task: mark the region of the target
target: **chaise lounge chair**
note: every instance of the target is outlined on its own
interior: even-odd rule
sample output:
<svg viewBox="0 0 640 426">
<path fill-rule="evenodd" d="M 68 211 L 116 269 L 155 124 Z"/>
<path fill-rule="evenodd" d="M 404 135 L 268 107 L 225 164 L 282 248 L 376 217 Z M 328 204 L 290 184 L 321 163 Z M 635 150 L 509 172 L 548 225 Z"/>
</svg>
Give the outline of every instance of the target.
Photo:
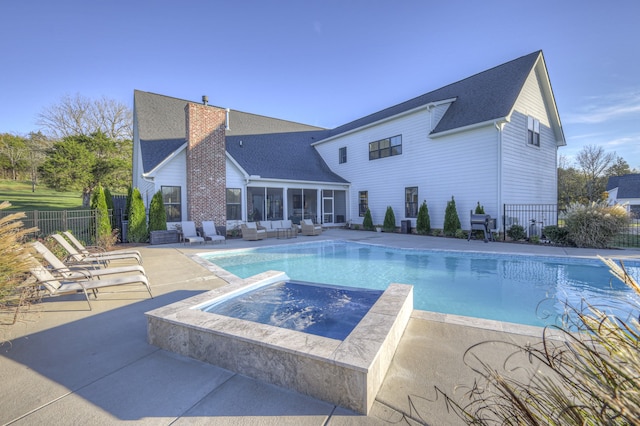
<svg viewBox="0 0 640 426">
<path fill-rule="evenodd" d="M 186 244 L 188 241 L 189 243 L 198 242 L 202 243 L 205 241 L 203 237 L 199 236 L 196 230 L 195 223 L 192 221 L 181 221 L 182 236 L 183 242 Z"/>
<path fill-rule="evenodd" d="M 60 234 L 51 234 L 52 238 L 67 251 L 70 259 L 77 262 L 100 263 L 105 265 L 114 260 L 134 260 L 139 264 L 143 263 L 140 255 L 133 253 L 120 253 L 110 254 L 110 252 L 102 253 L 97 253 L 86 255 L 79 252 Z"/>
<path fill-rule="evenodd" d="M 213 221 L 202 221 L 202 236 L 205 241 L 213 241 L 211 242 L 220 241 L 226 241 L 225 236 L 218 234 L 217 230 Z"/>
<path fill-rule="evenodd" d="M 132 253 L 136 254 L 141 258 L 142 256 L 138 250 L 128 249 L 117 250 L 107 251 L 104 248 L 96 246 L 84 246 L 70 231 L 66 231 L 62 233 L 80 253 L 87 255 L 99 253 L 107 254 L 128 254 Z"/>
<path fill-rule="evenodd" d="M 110 267 L 98 269 L 92 268 L 90 264 L 77 264 L 68 265 L 63 262 L 43 244 L 37 241 L 30 244 L 52 268 L 51 272 L 59 275 L 64 278 L 89 278 L 100 277 L 104 275 L 108 275 L 128 273 L 134 273 L 146 276 L 146 272 L 141 265 L 130 265 L 118 267 Z"/>
<path fill-rule="evenodd" d="M 104 279 L 82 278 L 56 278 L 39 262 L 31 256 L 32 264 L 30 271 L 37 281 L 40 286 L 40 290 L 44 290 L 45 294 L 51 297 L 65 294 L 76 293 L 82 291 L 84 294 L 91 311 L 93 309 L 89 299 L 88 289 L 92 291 L 97 298 L 97 290 L 102 288 L 132 284 L 141 283 L 145 286 L 151 298 L 153 298 L 147 277 L 142 275 L 129 275 Z"/>
<path fill-rule="evenodd" d="M 301 231 L 302 235 L 308 236 L 312 236 L 321 234 L 322 232 L 322 226 L 319 224 L 314 224 L 311 219 L 305 219 L 301 220 Z"/>
<path fill-rule="evenodd" d="M 267 237 L 267 230 L 263 228 L 258 228 L 256 222 L 249 222 L 245 224 L 241 224 L 241 228 L 242 236 L 243 240 L 253 241 L 257 240 L 261 240 Z"/>
</svg>

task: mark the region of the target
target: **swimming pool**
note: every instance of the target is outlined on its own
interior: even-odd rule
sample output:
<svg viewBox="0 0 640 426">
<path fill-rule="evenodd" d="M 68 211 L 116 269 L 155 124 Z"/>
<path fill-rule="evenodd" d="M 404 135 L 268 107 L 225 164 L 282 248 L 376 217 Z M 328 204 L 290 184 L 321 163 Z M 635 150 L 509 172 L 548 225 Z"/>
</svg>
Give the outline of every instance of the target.
<svg viewBox="0 0 640 426">
<path fill-rule="evenodd" d="M 598 260 L 520 255 L 503 255 L 479 253 L 399 249 L 360 243 L 337 241 L 310 242 L 200 255 L 206 260 L 242 278 L 246 278 L 268 270 L 284 271 L 293 280 L 384 290 L 392 282 L 414 285 L 414 309 L 475 317 L 528 325 L 542 326 L 553 323 L 564 313 L 565 301 L 577 307 L 583 300 L 626 318 L 631 302 L 636 309 L 640 305 L 639 298 L 622 283 L 612 277 L 605 266 Z M 628 272 L 638 280 L 640 276 L 640 262 L 625 262 Z"/>
</svg>

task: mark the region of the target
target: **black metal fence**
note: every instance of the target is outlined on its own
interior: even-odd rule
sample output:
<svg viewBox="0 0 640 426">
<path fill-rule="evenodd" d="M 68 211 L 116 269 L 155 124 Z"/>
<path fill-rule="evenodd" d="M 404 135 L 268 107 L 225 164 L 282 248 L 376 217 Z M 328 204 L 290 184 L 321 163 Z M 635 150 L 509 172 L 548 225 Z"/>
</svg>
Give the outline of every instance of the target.
<svg viewBox="0 0 640 426">
<path fill-rule="evenodd" d="M 505 204 L 503 207 L 503 229 L 505 232 L 502 239 L 506 238 L 506 231 L 510 229 L 513 225 L 518 225 L 522 226 L 528 239 L 532 236 L 544 237 L 544 227 L 552 225 L 556 225 L 560 227 L 564 226 L 563 217 L 564 211 L 558 210 L 557 204 Z M 640 219 L 636 218 L 632 214 L 633 218 L 629 226 L 615 237 L 611 243 L 612 247 L 625 248 L 640 248 Z"/>
<path fill-rule="evenodd" d="M 97 210 L 72 210 L 50 211 L 35 211 L 22 212 L 27 216 L 19 220 L 23 222 L 25 228 L 38 228 L 33 238 L 43 238 L 53 233 L 64 231 L 71 231 L 78 238 L 82 241 L 89 243 L 95 243 L 96 239 Z M 4 217 L 17 212 L 15 211 L 0 211 L 0 217 Z"/>
<path fill-rule="evenodd" d="M 526 234 L 527 238 L 534 236 L 542 237 L 544 227 L 551 225 L 558 225 L 558 209 L 557 204 L 505 204 L 503 207 L 503 230 L 507 231 L 514 225 L 518 225 L 522 226 Z"/>
</svg>

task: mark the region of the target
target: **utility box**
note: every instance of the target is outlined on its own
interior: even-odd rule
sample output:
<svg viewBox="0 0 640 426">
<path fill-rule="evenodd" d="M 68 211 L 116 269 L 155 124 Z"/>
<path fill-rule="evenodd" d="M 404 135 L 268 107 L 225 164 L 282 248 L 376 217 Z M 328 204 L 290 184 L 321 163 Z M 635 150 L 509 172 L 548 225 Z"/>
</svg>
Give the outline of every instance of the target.
<svg viewBox="0 0 640 426">
<path fill-rule="evenodd" d="M 411 232 L 411 221 L 409 220 L 402 220 L 401 223 L 401 233 L 404 234 L 410 234 Z"/>
</svg>

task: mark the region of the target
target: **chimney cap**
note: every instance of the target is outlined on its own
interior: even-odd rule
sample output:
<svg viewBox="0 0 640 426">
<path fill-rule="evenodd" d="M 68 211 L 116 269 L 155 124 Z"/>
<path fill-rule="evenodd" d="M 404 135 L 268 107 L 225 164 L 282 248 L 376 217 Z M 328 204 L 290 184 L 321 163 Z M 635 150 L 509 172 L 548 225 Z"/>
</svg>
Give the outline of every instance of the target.
<svg viewBox="0 0 640 426">
<path fill-rule="evenodd" d="M 203 95 L 202 98 L 202 102 L 204 105 L 208 105 L 208 97 L 207 95 Z"/>
</svg>

